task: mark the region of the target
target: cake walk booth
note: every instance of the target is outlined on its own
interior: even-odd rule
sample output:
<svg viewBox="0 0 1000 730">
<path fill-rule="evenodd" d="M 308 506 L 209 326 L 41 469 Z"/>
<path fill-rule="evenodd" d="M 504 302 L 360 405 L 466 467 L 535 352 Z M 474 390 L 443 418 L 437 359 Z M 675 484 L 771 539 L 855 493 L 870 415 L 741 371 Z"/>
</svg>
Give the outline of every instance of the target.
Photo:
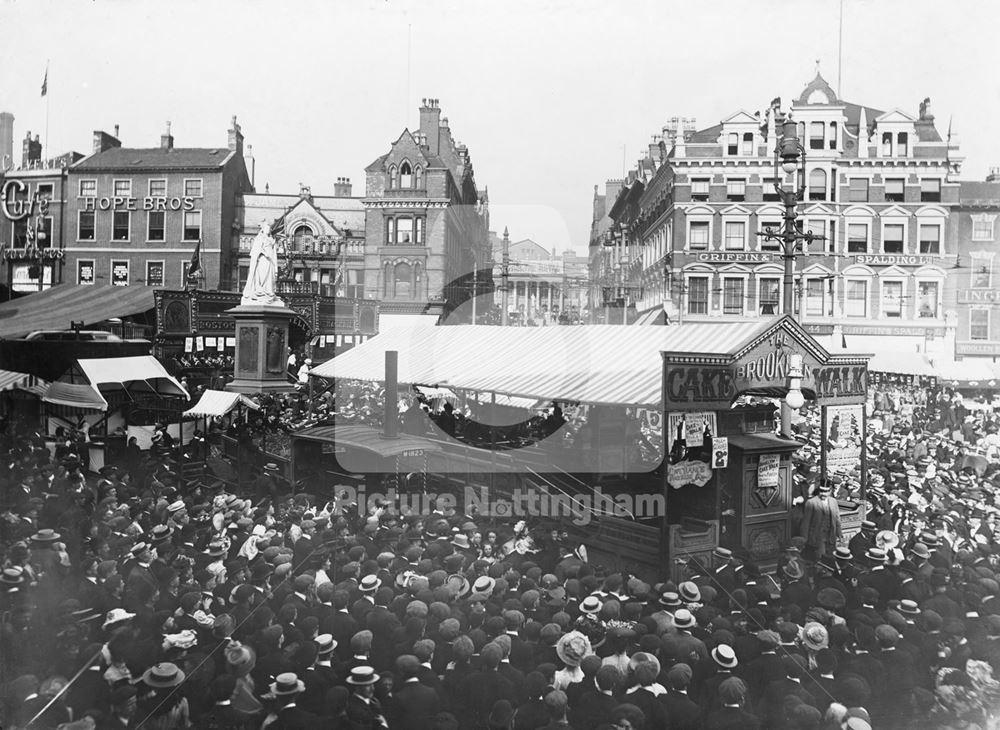
<svg viewBox="0 0 1000 730">
<path fill-rule="evenodd" d="M 754 560 L 765 570 L 775 567 L 779 555 L 796 532 L 802 511 L 793 504 L 796 496 L 809 497 L 793 478 L 793 456 L 808 439 L 774 435 L 774 404 L 766 398 L 780 398 L 795 411 L 810 400 L 823 408 L 819 430 L 823 430 L 832 413 L 845 408 L 859 416 L 853 435 L 857 446 L 852 472 L 858 479 L 839 494 L 841 518 L 845 536 L 860 528 L 865 494 L 864 431 L 868 355 L 829 354 L 791 318 L 786 315 L 745 343 L 737 343 L 729 354 L 701 354 L 689 352 L 662 352 L 665 450 L 664 489 L 667 517 L 662 523 L 660 540 L 676 579 L 692 557 L 711 567 L 713 550 L 721 546 Z M 820 435 L 819 448 L 809 454 L 819 469 L 826 469 L 824 457 L 831 439 Z"/>
</svg>

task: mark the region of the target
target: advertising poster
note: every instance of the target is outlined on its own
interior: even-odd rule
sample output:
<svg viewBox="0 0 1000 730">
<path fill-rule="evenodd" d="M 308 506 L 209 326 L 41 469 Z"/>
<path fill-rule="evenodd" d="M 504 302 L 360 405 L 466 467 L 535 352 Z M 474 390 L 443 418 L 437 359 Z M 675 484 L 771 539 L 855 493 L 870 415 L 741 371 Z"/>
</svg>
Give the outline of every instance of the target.
<svg viewBox="0 0 1000 730">
<path fill-rule="evenodd" d="M 761 454 L 758 469 L 758 488 L 777 488 L 779 483 L 779 454 Z"/>
<path fill-rule="evenodd" d="M 712 469 L 725 469 L 728 465 L 728 459 L 729 453 L 727 437 L 714 437 L 712 440 Z"/>
</svg>

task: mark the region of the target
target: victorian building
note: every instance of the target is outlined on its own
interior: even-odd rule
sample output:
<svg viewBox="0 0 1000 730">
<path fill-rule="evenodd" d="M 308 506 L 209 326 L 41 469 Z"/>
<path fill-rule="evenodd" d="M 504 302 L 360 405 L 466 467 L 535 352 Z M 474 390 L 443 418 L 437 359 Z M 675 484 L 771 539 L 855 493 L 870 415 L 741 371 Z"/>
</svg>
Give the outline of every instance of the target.
<svg viewBox="0 0 1000 730">
<path fill-rule="evenodd" d="M 66 281 L 78 284 L 144 285 L 180 289 L 188 284 L 191 264 L 198 263 L 197 286 L 206 289 L 230 289 L 238 278 L 235 266 L 240 230 L 236 212 L 241 195 L 252 191 L 241 130 L 234 117 L 228 133 L 228 145 L 212 148 L 176 148 L 169 124 L 157 147 L 123 148 L 116 129 L 113 135 L 103 131 L 94 131 L 92 154 L 69 167 L 64 204 Z"/>
<path fill-rule="evenodd" d="M 567 250 L 558 256 L 555 249 L 547 249 L 531 239 L 510 242 L 506 230 L 504 239 L 499 239 L 491 232 L 494 263 L 493 280 L 506 284 L 507 296 L 508 322 L 513 325 L 581 324 L 586 322 L 588 297 L 587 258 L 578 255 L 572 250 Z M 502 286 L 494 294 L 494 304 L 502 308 L 504 301 Z M 504 271 L 504 253 L 507 257 L 506 275 Z"/>
<path fill-rule="evenodd" d="M 283 292 L 297 291 L 331 297 L 363 298 L 365 285 L 365 211 L 362 197 L 353 197 L 350 178 L 337 178 L 332 195 L 313 195 L 311 188 L 303 185 L 297 194 L 246 193 L 237 202 L 237 219 L 240 229 L 237 263 L 238 278 L 236 288 L 241 292 L 248 275 L 250 246 L 261 225 L 275 226 L 284 236 L 284 250 L 280 252 L 284 280 L 281 284 Z"/>
<path fill-rule="evenodd" d="M 64 281 L 66 228 L 63 204 L 66 198 L 68 167 L 83 156 L 78 153 L 70 152 L 55 158 L 45 159 L 42 155 L 42 144 L 38 136 L 27 133 L 22 145 L 22 154 L 18 165 L 13 152 L 13 114 L 4 111 L 0 116 L 0 281 L 10 290 L 23 293 L 41 291 Z"/>
<path fill-rule="evenodd" d="M 854 349 L 949 352 L 954 341 L 954 327 L 944 308 L 944 286 L 956 256 L 949 230 L 949 213 L 959 202 L 960 185 L 955 179 L 961 162 L 955 141 L 941 137 L 927 99 L 916 114 L 897 109 L 886 111 L 841 100 L 819 73 L 792 103 L 790 111 L 806 154 L 805 199 L 798 204 L 798 225 L 817 239 L 795 257 L 794 312 L 813 335 L 833 335 Z M 614 284 L 605 288 L 603 303 L 635 308 L 635 316 L 662 310 L 669 322 L 746 319 L 782 313 L 782 254 L 778 242 L 764 237 L 768 229 L 780 229 L 784 210 L 775 188 L 776 99 L 765 112 L 737 111 L 713 126 L 699 129 L 693 120 L 671 119 L 613 197 L 595 205 L 591 276 Z M 609 223 L 597 221 L 597 207 L 606 207 Z M 611 257 L 600 257 L 600 249 L 611 249 Z"/>
<path fill-rule="evenodd" d="M 1000 250 L 1000 227 L 996 224 L 1000 212 L 1000 169 L 994 169 L 985 182 L 962 181 L 961 185 L 959 205 L 952 209 L 949 243 L 957 253 L 957 263 L 950 272 L 950 295 L 947 306 L 955 312 L 956 324 L 955 353 L 958 359 L 985 358 L 996 363 L 1000 357 L 1000 262 L 997 255 Z"/>
<path fill-rule="evenodd" d="M 452 321 L 470 321 L 471 306 L 464 306 L 475 291 L 482 296 L 492 291 L 488 201 L 487 191 L 478 191 L 468 148 L 454 140 L 447 118 L 442 117 L 438 99 L 425 99 L 420 109 L 420 122 L 417 131 L 404 130 L 387 152 L 366 167 L 364 274 L 363 283 L 367 298 L 379 300 L 381 313 L 444 313 Z"/>
</svg>

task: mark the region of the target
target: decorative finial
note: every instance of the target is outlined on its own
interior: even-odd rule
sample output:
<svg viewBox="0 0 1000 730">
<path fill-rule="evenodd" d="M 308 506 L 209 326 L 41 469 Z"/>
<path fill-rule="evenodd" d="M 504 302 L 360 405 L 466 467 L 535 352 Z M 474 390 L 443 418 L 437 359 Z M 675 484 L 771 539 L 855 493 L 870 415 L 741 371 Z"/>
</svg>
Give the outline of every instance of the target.
<svg viewBox="0 0 1000 730">
<path fill-rule="evenodd" d="M 815 61 L 815 65 L 816 75 L 819 76 L 820 74 L 820 59 L 816 59 Z"/>
</svg>

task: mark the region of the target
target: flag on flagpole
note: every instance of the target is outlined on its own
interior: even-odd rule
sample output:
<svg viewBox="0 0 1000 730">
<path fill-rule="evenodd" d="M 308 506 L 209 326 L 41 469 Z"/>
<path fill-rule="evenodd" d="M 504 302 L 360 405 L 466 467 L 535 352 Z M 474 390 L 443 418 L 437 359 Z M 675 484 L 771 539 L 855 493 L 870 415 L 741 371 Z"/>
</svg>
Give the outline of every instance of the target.
<svg viewBox="0 0 1000 730">
<path fill-rule="evenodd" d="M 200 239 L 197 243 L 188 267 L 188 279 L 199 277 L 201 276 L 200 247 L 201 242 Z"/>
<path fill-rule="evenodd" d="M 43 80 L 43 83 L 41 87 L 41 96 L 44 97 L 47 95 L 47 88 L 48 68 L 48 64 L 47 64 Z"/>
</svg>

